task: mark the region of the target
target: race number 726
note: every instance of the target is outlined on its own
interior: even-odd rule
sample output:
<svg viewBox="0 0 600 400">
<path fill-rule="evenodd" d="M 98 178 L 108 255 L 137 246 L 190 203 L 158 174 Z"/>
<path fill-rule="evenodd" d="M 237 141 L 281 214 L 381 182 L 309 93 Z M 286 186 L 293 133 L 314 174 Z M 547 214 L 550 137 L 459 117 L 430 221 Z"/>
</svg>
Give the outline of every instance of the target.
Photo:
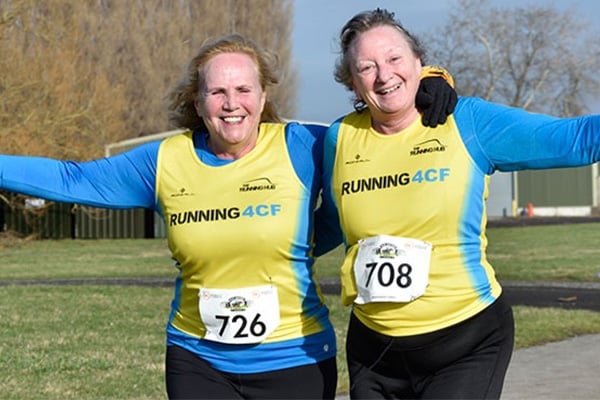
<svg viewBox="0 0 600 400">
<path fill-rule="evenodd" d="M 266 326 L 264 322 L 260 321 L 261 314 L 257 313 L 249 324 L 245 315 L 238 314 L 231 317 L 228 315 L 215 315 L 216 319 L 221 321 L 221 327 L 219 330 L 219 336 L 223 337 L 229 329 L 234 329 L 233 338 L 248 338 L 249 336 L 260 337 L 266 332 Z"/>
<path fill-rule="evenodd" d="M 266 339 L 279 325 L 280 321 L 279 301 L 276 287 L 271 285 L 227 289 L 215 288 L 201 288 L 199 292 L 199 305 L 200 317 L 206 330 L 204 338 L 222 343 L 239 344 L 259 343 Z"/>
</svg>

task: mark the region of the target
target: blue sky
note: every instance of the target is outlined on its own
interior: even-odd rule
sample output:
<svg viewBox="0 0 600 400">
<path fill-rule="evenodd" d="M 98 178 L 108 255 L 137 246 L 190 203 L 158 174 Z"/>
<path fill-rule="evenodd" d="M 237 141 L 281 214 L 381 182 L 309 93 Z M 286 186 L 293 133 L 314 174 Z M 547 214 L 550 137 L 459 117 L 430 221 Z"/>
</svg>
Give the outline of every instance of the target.
<svg viewBox="0 0 600 400">
<path fill-rule="evenodd" d="M 448 11 L 456 4 L 456 0 L 380 0 L 376 1 L 366 0 L 293 0 L 294 8 L 293 56 L 298 75 L 298 113 L 291 118 L 306 121 L 317 121 L 327 123 L 352 110 L 349 92 L 333 80 L 333 69 L 337 55 L 337 36 L 344 23 L 358 12 L 378 7 L 385 8 L 396 13 L 396 17 L 413 33 L 419 35 L 434 27 L 442 26 L 446 21 Z M 493 0 L 492 4 L 504 7 L 535 5 L 547 5 L 560 9 L 573 8 L 588 22 L 596 21 L 600 13 L 600 2 L 596 0 Z"/>
</svg>

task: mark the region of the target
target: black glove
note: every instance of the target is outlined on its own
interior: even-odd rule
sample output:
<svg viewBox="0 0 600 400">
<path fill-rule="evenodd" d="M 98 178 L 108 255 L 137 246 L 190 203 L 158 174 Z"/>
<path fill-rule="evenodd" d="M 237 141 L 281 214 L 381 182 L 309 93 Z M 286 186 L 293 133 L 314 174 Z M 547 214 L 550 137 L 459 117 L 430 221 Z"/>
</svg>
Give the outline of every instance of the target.
<svg viewBox="0 0 600 400">
<path fill-rule="evenodd" d="M 422 122 L 424 126 L 435 127 L 446 122 L 447 116 L 453 112 L 458 100 L 456 91 L 443 77 L 426 77 L 421 80 L 416 97 L 416 106 L 422 114 Z"/>
</svg>

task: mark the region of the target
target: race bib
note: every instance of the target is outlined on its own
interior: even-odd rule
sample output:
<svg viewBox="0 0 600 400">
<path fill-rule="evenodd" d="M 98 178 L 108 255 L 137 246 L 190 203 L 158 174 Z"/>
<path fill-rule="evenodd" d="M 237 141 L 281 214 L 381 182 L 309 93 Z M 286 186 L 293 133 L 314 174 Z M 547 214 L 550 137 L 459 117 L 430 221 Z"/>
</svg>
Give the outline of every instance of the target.
<svg viewBox="0 0 600 400">
<path fill-rule="evenodd" d="M 276 286 L 262 286 L 233 289 L 216 289 L 202 288 L 199 292 L 199 303 L 200 317 L 206 328 L 205 339 L 230 344 L 242 344 L 259 343 L 271 334 L 278 326 L 280 322 L 279 304 Z"/>
<path fill-rule="evenodd" d="M 358 293 L 354 303 L 363 304 L 371 302 L 410 302 L 423 295 L 427 287 L 432 246 L 430 243 L 415 239 L 380 235 L 358 241 L 359 247 L 356 259 L 354 263 L 354 274 Z"/>
</svg>

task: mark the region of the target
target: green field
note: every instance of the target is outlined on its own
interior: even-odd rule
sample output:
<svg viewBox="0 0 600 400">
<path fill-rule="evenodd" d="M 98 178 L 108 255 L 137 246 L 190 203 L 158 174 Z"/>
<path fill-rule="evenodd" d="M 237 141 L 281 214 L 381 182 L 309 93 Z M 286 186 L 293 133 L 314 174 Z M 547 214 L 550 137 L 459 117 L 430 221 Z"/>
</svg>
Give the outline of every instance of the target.
<svg viewBox="0 0 600 400">
<path fill-rule="evenodd" d="M 151 287 L 108 285 L 3 285 L 0 292 L 0 399 L 164 399 L 164 333 L 172 292 L 172 287 Z M 31 241 L 4 237 L 0 239 L 0 282 L 51 279 L 138 277 L 174 279 L 175 274 L 165 240 Z M 598 282 L 600 248 L 600 224 L 585 224 L 489 229 L 489 256 L 501 280 L 590 281 Z M 600 312 L 516 306 L 514 310 L 516 323 L 516 347 L 520 348 L 588 333 L 600 333 Z M 337 296 L 326 296 L 339 341 L 339 392 L 347 390 L 343 345 L 348 309 L 341 306 Z M 319 277 L 336 277 L 341 255 L 340 249 L 318 260 Z"/>
<path fill-rule="evenodd" d="M 497 275 L 500 280 L 549 281 L 566 282 L 600 282 L 598 275 L 600 271 L 600 223 L 580 223 L 578 224 L 526 226 L 522 227 L 504 227 L 488 229 L 488 259 L 495 269 Z M 339 248 L 320 258 L 317 263 L 320 276 L 336 277 L 343 249 Z"/>
</svg>

